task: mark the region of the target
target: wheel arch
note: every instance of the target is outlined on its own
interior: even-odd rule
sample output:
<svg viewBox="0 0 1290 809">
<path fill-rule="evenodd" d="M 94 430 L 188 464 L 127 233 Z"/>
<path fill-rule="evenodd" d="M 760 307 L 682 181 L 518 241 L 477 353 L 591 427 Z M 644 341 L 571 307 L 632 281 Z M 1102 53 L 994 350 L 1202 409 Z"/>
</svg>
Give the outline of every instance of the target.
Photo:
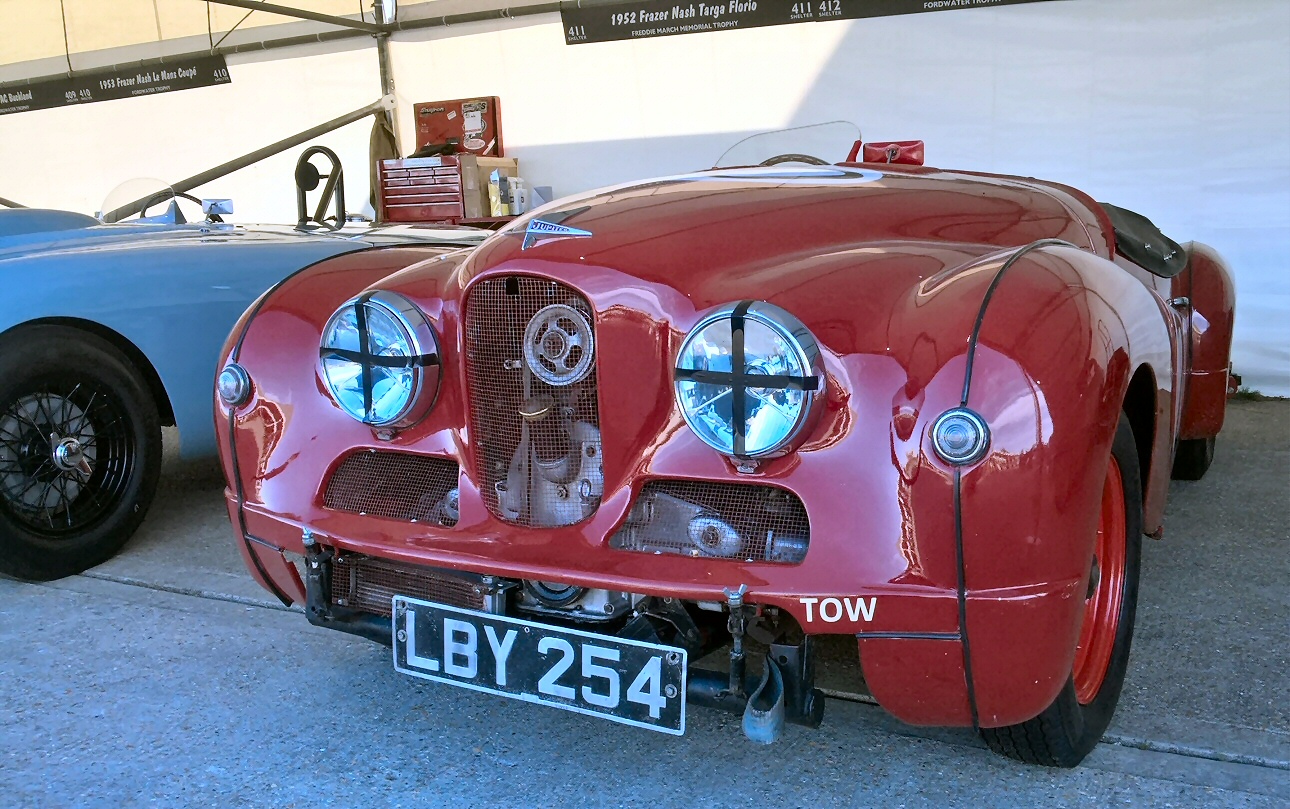
<svg viewBox="0 0 1290 809">
<path fill-rule="evenodd" d="M 107 326 L 87 319 L 71 317 L 44 317 L 14 325 L 2 333 L 0 337 L 10 335 L 28 328 L 39 326 L 58 326 L 92 335 L 108 343 L 123 354 L 135 370 L 141 375 L 156 405 L 162 426 L 175 426 L 176 418 L 171 400 L 158 372 L 146 355 L 128 338 Z"/>
<path fill-rule="evenodd" d="M 1154 453 L 1157 425 L 1157 386 L 1155 374 L 1151 367 L 1144 363 L 1135 370 L 1129 381 L 1123 398 L 1122 409 L 1129 421 L 1134 437 L 1137 450 L 1144 501 L 1149 487 L 1147 483 L 1156 467 Z"/>
<path fill-rule="evenodd" d="M 1216 251 L 1202 243 L 1192 242 L 1184 246 L 1190 256 L 1187 270 L 1174 286 L 1174 294 L 1188 298 L 1190 357 L 1179 438 L 1184 440 L 1205 439 L 1217 436 L 1223 427 L 1228 389 L 1228 376 L 1235 317 L 1235 287 L 1230 268 Z"/>
</svg>

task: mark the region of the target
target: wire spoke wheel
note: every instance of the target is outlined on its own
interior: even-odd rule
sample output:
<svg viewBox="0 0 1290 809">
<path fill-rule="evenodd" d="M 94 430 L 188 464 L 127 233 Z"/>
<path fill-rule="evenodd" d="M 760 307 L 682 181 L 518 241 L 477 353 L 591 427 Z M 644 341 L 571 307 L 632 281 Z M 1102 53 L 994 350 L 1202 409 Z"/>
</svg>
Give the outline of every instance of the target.
<svg viewBox="0 0 1290 809">
<path fill-rule="evenodd" d="M 156 490 L 161 464 L 161 430 L 157 404 L 138 368 L 110 342 L 76 329 L 51 325 L 22 327 L 0 336 L 0 573 L 21 579 L 48 580 L 74 574 L 107 560 L 126 543 L 146 514 Z"/>
<path fill-rule="evenodd" d="M 0 414 L 0 505 L 18 522 L 34 534 L 54 538 L 82 531 L 102 520 L 122 496 L 135 465 L 134 437 L 122 403 L 110 390 L 69 379 L 49 381 L 11 402 Z"/>
</svg>

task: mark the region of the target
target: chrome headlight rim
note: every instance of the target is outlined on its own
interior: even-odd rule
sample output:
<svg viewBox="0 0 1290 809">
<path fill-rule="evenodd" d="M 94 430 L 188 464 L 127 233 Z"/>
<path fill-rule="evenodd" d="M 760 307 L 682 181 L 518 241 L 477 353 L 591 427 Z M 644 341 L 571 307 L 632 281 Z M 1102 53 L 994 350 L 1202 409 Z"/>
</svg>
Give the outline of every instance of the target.
<svg viewBox="0 0 1290 809">
<path fill-rule="evenodd" d="M 703 443 L 722 454 L 738 460 L 759 460 L 781 457 L 795 450 L 817 414 L 816 399 L 824 391 L 825 377 L 821 352 L 816 338 L 799 319 L 781 307 L 765 301 L 745 300 L 720 305 L 701 318 L 687 333 L 681 344 L 674 372 L 674 397 L 685 423 Z M 801 391 L 803 399 L 791 426 L 779 440 L 750 452 L 736 430 L 733 446 L 720 445 L 708 439 L 705 428 L 699 423 L 683 399 L 683 385 L 704 383 L 703 379 L 733 378 L 734 374 L 682 367 L 693 343 L 709 327 L 723 320 L 731 321 L 732 336 L 737 319 L 755 322 L 769 329 L 780 338 L 804 373 L 799 377 L 791 377 L 793 384 L 782 387 Z M 745 380 L 756 375 L 746 373 L 741 375 Z M 743 383 L 742 388 L 746 391 L 753 386 Z M 732 354 L 731 368 L 735 358 Z"/>
<path fill-rule="evenodd" d="M 438 336 L 428 316 L 412 301 L 400 294 L 385 290 L 377 290 L 356 296 L 342 304 L 328 319 L 323 329 L 319 357 L 319 371 L 325 388 L 338 408 L 353 419 L 376 429 L 403 429 L 416 425 L 429 414 L 437 400 L 440 388 L 442 355 Z M 342 400 L 329 372 L 327 362 L 328 358 L 341 360 L 360 365 L 368 362 L 368 368 L 391 367 L 412 370 L 412 383 L 406 399 L 392 414 L 378 418 L 369 406 L 361 413 L 351 409 Z M 398 328 L 400 338 L 407 345 L 402 364 L 386 365 L 393 358 L 373 353 L 370 346 L 361 346 L 357 352 L 328 344 L 338 320 L 352 311 L 357 318 L 360 306 L 373 309 L 385 316 Z M 365 403 L 370 401 L 370 394 L 364 393 Z"/>
</svg>

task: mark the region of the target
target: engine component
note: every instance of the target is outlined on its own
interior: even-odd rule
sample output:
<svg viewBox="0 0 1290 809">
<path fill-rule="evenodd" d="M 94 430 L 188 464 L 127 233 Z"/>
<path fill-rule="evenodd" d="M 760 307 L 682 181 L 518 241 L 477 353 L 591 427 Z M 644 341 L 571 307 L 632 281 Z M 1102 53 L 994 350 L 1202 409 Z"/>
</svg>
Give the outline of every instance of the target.
<svg viewBox="0 0 1290 809">
<path fill-rule="evenodd" d="M 775 487 L 698 481 L 655 480 L 647 482 L 632 507 L 624 523 L 610 540 L 610 547 L 633 551 L 792 564 L 802 563 L 809 546 L 809 525 L 803 504 L 793 493 Z"/>
<path fill-rule="evenodd" d="M 525 581 L 523 586 L 525 595 L 530 596 L 543 606 L 553 608 L 565 607 L 581 597 L 586 592 L 585 588 L 574 585 L 537 581 Z"/>
<path fill-rule="evenodd" d="M 735 528 L 715 517 L 702 514 L 691 519 L 688 526 L 688 533 L 690 540 L 697 549 L 709 555 L 729 558 L 737 555 L 742 547 L 742 540 Z"/>
<path fill-rule="evenodd" d="M 742 729 L 746 737 L 755 743 L 767 745 L 772 744 L 782 737 L 785 721 L 785 699 L 783 677 L 778 662 L 769 657 L 764 660 L 764 670 L 763 677 L 754 691 L 749 696 L 742 719 Z"/>
<path fill-rule="evenodd" d="M 631 612 L 633 604 L 645 597 L 622 592 L 588 588 L 551 582 L 525 581 L 517 594 L 515 605 L 520 612 L 548 615 L 578 622 L 602 623 L 621 618 Z"/>
<path fill-rule="evenodd" d="M 566 304 L 553 304 L 543 308 L 529 321 L 524 334 L 524 357 L 528 368 L 537 378 L 550 385 L 562 387 L 581 381 L 591 372 L 594 352 L 594 340 L 589 320 L 578 309 Z"/>
<path fill-rule="evenodd" d="M 563 426 L 564 443 L 571 451 L 550 459 L 541 458 L 529 435 L 529 425 L 525 425 L 524 435 L 513 459 L 506 479 L 495 484 L 499 507 L 503 516 L 512 521 L 520 521 L 527 512 L 527 524 L 537 527 L 548 527 L 574 524 L 590 516 L 599 504 L 604 488 L 603 470 L 600 458 L 600 430 L 585 421 Z"/>
<path fill-rule="evenodd" d="M 441 524 L 447 526 L 455 526 L 460 517 L 459 506 L 459 489 L 454 486 L 435 507 L 431 514 Z"/>
<path fill-rule="evenodd" d="M 594 329 L 590 306 L 569 287 L 549 280 L 522 276 L 484 278 L 469 289 L 465 310 L 465 354 L 469 397 L 470 433 L 474 462 L 485 506 L 500 519 L 517 525 L 545 527 L 573 524 L 589 517 L 598 508 L 603 491 L 597 385 L 594 370 Z"/>
</svg>

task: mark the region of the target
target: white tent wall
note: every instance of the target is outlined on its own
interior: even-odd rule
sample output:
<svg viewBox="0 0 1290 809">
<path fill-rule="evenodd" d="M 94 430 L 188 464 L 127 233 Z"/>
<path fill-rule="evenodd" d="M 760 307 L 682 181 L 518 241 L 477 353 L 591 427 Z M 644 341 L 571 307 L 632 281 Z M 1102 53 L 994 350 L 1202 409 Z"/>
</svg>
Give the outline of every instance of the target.
<svg viewBox="0 0 1290 809">
<path fill-rule="evenodd" d="M 1057 2 L 565 47 L 558 15 L 399 34 L 392 49 L 400 104 L 483 95 L 501 96 L 507 154 L 518 158 L 528 181 L 567 194 L 610 183 L 709 166 L 733 141 L 752 131 L 841 119 L 858 122 L 866 139 L 924 138 L 932 165 L 1042 177 L 1062 181 L 1109 202 L 1144 212 L 1174 238 L 1211 243 L 1230 261 L 1237 279 L 1239 302 L 1234 363 L 1247 384 L 1268 393 L 1290 396 L 1290 3 L 1279 0 L 1074 0 Z M 412 142 L 412 116 L 402 116 L 403 138 Z"/>
<path fill-rule="evenodd" d="M 49 109 L 0 117 L 0 195 L 32 207 L 59 207 L 93 214 L 115 184 L 136 177 L 155 177 L 172 183 L 379 100 L 381 92 L 377 54 L 367 38 L 328 44 L 228 56 L 231 84 L 81 106 Z M 238 222 L 295 222 L 296 203 L 292 169 L 303 147 L 296 147 L 191 191 L 194 196 L 233 198 Z M 346 168 L 345 191 L 348 210 L 361 210 L 369 196 L 368 153 L 371 122 L 370 116 L 311 142 L 335 149 Z"/>
<path fill-rule="evenodd" d="M 399 33 L 392 40 L 392 56 L 405 149 L 413 143 L 412 103 L 486 94 L 502 97 L 507 154 L 519 158 L 526 179 L 565 195 L 609 183 L 705 167 L 738 138 L 753 131 L 839 119 L 855 120 L 867 139 L 923 138 L 932 165 L 1044 177 L 1072 184 L 1095 197 L 1141 211 L 1178 240 L 1201 240 L 1218 248 L 1234 267 L 1239 294 L 1235 364 L 1247 384 L 1268 393 L 1290 394 L 1290 2 L 1275 0 L 1072 0 L 1057 2 L 566 47 L 558 14 Z M 92 211 L 113 183 L 136 174 L 180 178 L 367 103 L 380 94 L 375 50 L 365 37 L 337 44 L 229 57 L 233 85 L 0 118 L 0 194 L 23 202 Z M 235 198 L 240 221 L 287 221 L 294 217 L 294 189 L 289 179 L 297 149 L 193 192 Z M 324 139 L 345 161 L 351 211 L 366 199 L 367 124 L 358 122 Z"/>
</svg>

